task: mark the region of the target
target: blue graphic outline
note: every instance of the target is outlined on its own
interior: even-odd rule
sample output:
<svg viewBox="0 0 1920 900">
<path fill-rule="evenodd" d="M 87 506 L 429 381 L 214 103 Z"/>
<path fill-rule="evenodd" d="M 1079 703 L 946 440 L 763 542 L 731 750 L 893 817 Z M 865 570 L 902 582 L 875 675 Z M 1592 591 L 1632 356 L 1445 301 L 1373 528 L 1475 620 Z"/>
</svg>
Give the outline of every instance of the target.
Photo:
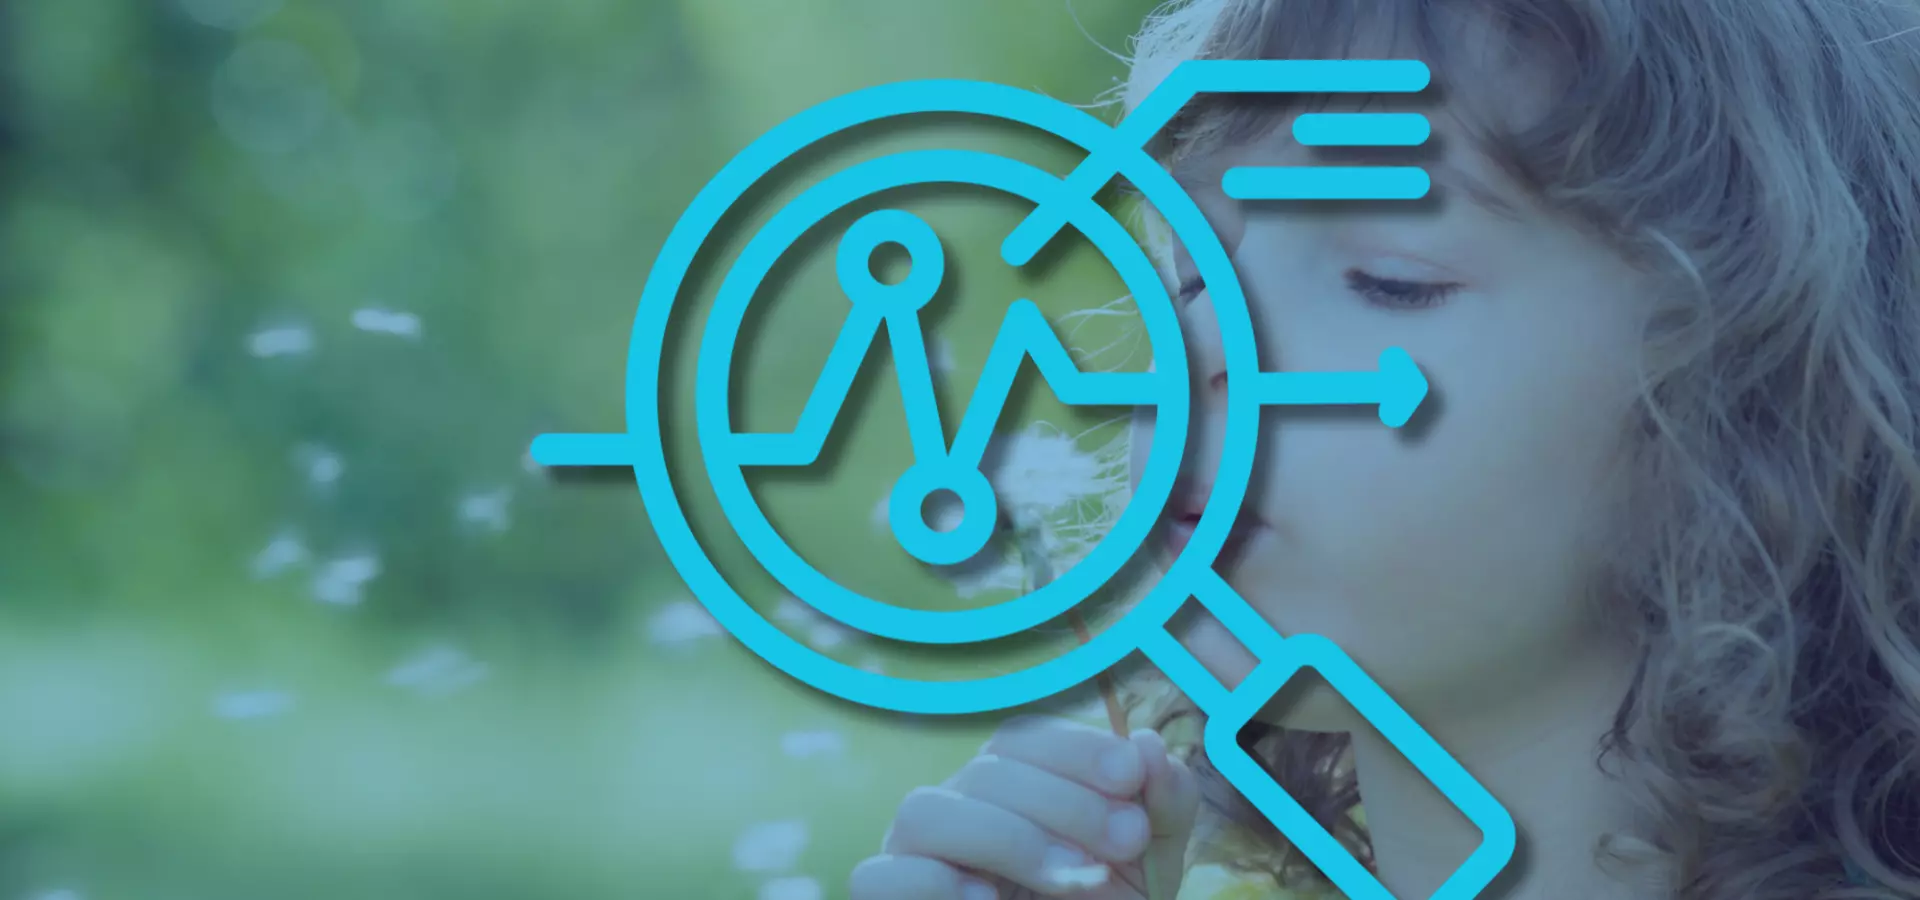
<svg viewBox="0 0 1920 900">
<path fill-rule="evenodd" d="M 1481 830 L 1482 842 L 1432 900 L 1471 900 L 1512 859 L 1515 826 L 1506 811 L 1337 646 L 1315 635 L 1283 637 L 1212 570 L 1251 477 L 1260 411 L 1264 405 L 1377 404 L 1384 425 L 1402 426 L 1425 398 L 1427 382 L 1403 350 L 1385 350 L 1377 372 L 1261 372 L 1246 301 L 1226 252 L 1190 196 L 1141 148 L 1196 94 L 1204 92 L 1415 92 L 1427 87 L 1429 70 L 1417 61 L 1210 61 L 1183 63 L 1117 127 L 1042 95 L 978 81 L 921 81 L 884 85 L 831 99 L 777 126 L 729 162 L 697 195 L 665 241 L 642 293 L 629 349 L 626 434 L 546 434 L 532 442 L 534 459 L 548 466 L 632 465 L 655 532 L 683 579 L 724 628 L 772 665 L 819 690 L 871 707 L 920 713 L 955 714 L 1014 708 L 1078 685 L 1139 649 L 1209 716 L 1203 742 L 1221 772 L 1350 898 L 1392 900 L 1392 895 L 1238 747 L 1236 735 L 1302 667 L 1316 670 Z M 696 362 L 695 409 L 702 454 L 725 514 L 768 572 L 822 613 L 871 634 L 924 643 L 963 643 L 1004 636 L 1053 618 L 1099 587 L 1148 535 L 1180 464 L 1188 400 L 1185 349 L 1171 302 L 1138 248 L 1090 198 L 1115 175 L 1124 175 L 1157 210 L 1191 254 L 1215 305 L 1228 384 L 1224 441 L 1215 485 L 1187 547 L 1148 594 L 1120 620 L 1072 652 L 1017 673 L 961 682 L 914 682 L 850 667 L 808 648 L 765 619 L 730 585 L 695 539 L 667 472 L 659 406 L 660 368 L 668 319 L 690 264 L 726 211 L 780 162 L 829 135 L 875 120 L 927 112 L 976 114 L 1024 123 L 1076 143 L 1090 155 L 1064 179 L 1000 157 L 949 150 L 896 154 L 838 173 L 785 207 L 749 244 L 722 286 Z M 1089 558 L 1043 589 L 987 609 L 941 612 L 904 609 L 857 595 L 813 570 L 779 538 L 744 485 L 747 465 L 803 465 L 817 457 L 856 369 L 884 327 L 895 358 L 917 462 L 897 486 L 889 517 L 904 548 L 925 561 L 949 561 L 990 538 L 992 490 L 978 474 L 978 462 L 1022 359 L 1031 358 L 1064 404 L 1155 405 L 1163 419 L 1152 450 L 1138 500 Z M 1035 306 L 1012 303 L 953 447 L 945 447 L 916 313 L 938 287 L 944 263 L 936 234 L 902 210 L 870 214 L 843 235 L 836 271 L 855 306 L 793 434 L 745 435 L 732 433 L 727 389 L 734 336 L 754 291 L 781 251 L 835 208 L 890 187 L 931 181 L 981 184 L 1025 196 L 1037 206 L 1002 242 L 1003 260 L 1022 266 L 1069 223 L 1088 236 L 1119 270 L 1141 309 L 1158 364 L 1155 374 L 1080 373 Z M 1229 171 L 1226 193 L 1248 199 L 1388 199 L 1422 197 L 1430 188 L 1423 170 L 1402 168 L 1264 167 Z M 1260 660 L 1253 674 L 1229 691 L 1166 631 L 1167 621 L 1191 596 L 1222 621 Z M 1413 145 L 1426 140 L 1424 117 L 1323 114 L 1295 133 L 1307 143 Z M 932 486 L 961 492 L 968 522 L 946 536 L 925 529 L 915 500 Z M 902 243 L 914 268 L 900 285 L 879 285 L 866 269 L 866 256 L 880 243 Z"/>
</svg>

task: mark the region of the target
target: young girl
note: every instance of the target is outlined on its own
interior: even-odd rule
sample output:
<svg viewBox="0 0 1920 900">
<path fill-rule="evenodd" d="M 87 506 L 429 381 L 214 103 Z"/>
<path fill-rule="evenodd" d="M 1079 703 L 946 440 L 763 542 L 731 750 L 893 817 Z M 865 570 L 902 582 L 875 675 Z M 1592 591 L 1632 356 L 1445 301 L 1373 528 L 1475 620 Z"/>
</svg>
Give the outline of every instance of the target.
<svg viewBox="0 0 1920 900">
<path fill-rule="evenodd" d="M 1486 897 L 1758 900 L 1920 897 L 1920 169 L 1920 3 L 1915 0 L 1199 0 L 1156 15 L 1141 38 L 1128 96 L 1136 102 L 1178 60 L 1193 58 L 1418 58 L 1432 66 L 1436 86 L 1409 106 L 1434 121 L 1432 203 L 1321 208 L 1233 203 L 1218 188 L 1226 167 L 1323 162 L 1290 140 L 1289 117 L 1331 103 L 1201 97 L 1164 133 L 1156 151 L 1197 197 L 1236 262 L 1270 369 L 1366 369 L 1384 347 L 1405 347 L 1435 386 L 1420 420 L 1398 432 L 1360 417 L 1274 412 L 1245 517 L 1219 570 L 1284 633 L 1319 633 L 1339 643 L 1509 809 L 1520 829 L 1520 852 Z M 1202 896 L 1194 864 L 1229 848 L 1237 866 L 1279 898 L 1323 889 L 1264 822 L 1215 785 L 1203 755 L 1182 762 L 1150 731 L 1125 740 L 1074 724 L 1025 720 L 1010 726 L 948 782 L 910 795 L 877 856 L 852 873 L 854 900 L 976 900 L 1053 895 L 1138 900 L 1152 871 L 1156 898 Z M 1242 739 L 1404 900 L 1429 896 L 1476 844 L 1479 835 L 1330 691 L 1309 684 L 1285 694 Z M 1168 254 L 1200 368 L 1201 433 L 1218 433 L 1220 391 L 1208 293 L 1177 246 Z M 1248 654 L 1204 614 L 1185 619 L 1182 640 L 1229 686 L 1250 670 Z M 1191 494 L 1205 498 L 1212 455 L 1204 440 L 1190 467 Z M 1364 98 L 1345 107 L 1396 108 L 1408 99 Z"/>
</svg>

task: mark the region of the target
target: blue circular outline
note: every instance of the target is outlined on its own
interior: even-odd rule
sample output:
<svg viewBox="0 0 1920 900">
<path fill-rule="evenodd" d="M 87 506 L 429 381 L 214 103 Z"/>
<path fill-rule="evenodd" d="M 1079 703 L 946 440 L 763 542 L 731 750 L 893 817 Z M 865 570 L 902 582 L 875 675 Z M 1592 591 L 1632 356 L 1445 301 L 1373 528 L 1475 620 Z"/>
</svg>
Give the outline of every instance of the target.
<svg viewBox="0 0 1920 900">
<path fill-rule="evenodd" d="M 664 242 L 641 295 L 629 349 L 626 408 L 639 492 L 665 552 L 688 586 L 723 627 L 768 663 L 809 686 L 849 701 L 887 710 L 926 714 L 963 714 L 1007 709 L 1057 694 L 1102 672 L 1132 652 L 1165 623 L 1192 593 L 1185 586 L 1207 577 L 1241 505 L 1251 474 L 1261 410 L 1257 396 L 1233 385 L 1252 383 L 1260 368 L 1247 303 L 1225 249 L 1190 195 L 1146 153 L 1120 139 L 1114 129 L 1082 110 L 1052 98 L 1001 85 L 970 81 L 911 81 L 878 86 L 833 98 L 794 116 L 764 134 L 723 167 L 687 207 Z M 1228 377 L 1227 411 L 1218 478 L 1189 544 L 1147 596 L 1117 622 L 1071 652 L 1023 670 L 982 679 L 934 682 L 900 679 L 840 663 L 807 647 L 764 618 L 733 589 L 699 544 L 678 501 L 666 463 L 659 394 L 664 341 L 673 308 L 691 264 L 726 211 L 763 176 L 795 152 L 837 132 L 883 118 L 929 112 L 975 114 L 1024 123 L 1119 161 L 1118 169 L 1156 209 L 1188 251 L 1209 287 Z"/>
<path fill-rule="evenodd" d="M 1065 194 L 1059 178 L 1018 161 L 973 151 L 931 150 L 899 153 L 862 163 L 837 173 L 790 201 L 750 240 L 726 276 L 705 322 L 696 373 L 695 399 L 699 438 L 709 478 L 728 520 L 758 562 L 799 599 L 839 622 L 876 636 L 925 644 L 973 643 L 1013 635 L 1056 618 L 1091 595 L 1122 569 L 1149 537 L 1175 485 L 1186 438 L 1190 388 L 1179 318 L 1151 261 L 1119 222 L 1088 198 Z M 736 336 L 756 288 L 787 248 L 819 220 L 866 196 L 896 187 L 948 181 L 1002 190 L 1031 200 L 1063 204 L 1073 222 L 1106 256 L 1136 296 L 1160 299 L 1139 304 L 1154 348 L 1165 352 L 1154 380 L 1167 395 L 1159 405 L 1163 417 L 1134 499 L 1090 554 L 1049 583 L 1014 600 L 984 608 L 948 611 L 913 609 L 865 597 L 821 573 L 793 550 L 771 525 L 726 449 L 734 442 L 729 390 Z"/>
</svg>

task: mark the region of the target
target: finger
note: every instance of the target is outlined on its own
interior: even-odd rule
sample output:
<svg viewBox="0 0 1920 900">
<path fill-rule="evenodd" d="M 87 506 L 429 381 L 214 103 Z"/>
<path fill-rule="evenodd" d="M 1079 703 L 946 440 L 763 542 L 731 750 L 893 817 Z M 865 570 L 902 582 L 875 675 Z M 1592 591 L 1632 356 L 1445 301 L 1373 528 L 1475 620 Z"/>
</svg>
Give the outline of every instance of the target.
<svg viewBox="0 0 1920 900">
<path fill-rule="evenodd" d="M 1134 733 L 1131 739 L 1141 752 L 1146 771 L 1143 799 L 1152 830 L 1152 837 L 1145 854 L 1147 871 L 1155 882 L 1150 887 L 1154 896 L 1175 896 L 1183 879 L 1188 848 L 1199 805 L 1198 780 L 1184 763 L 1171 757 L 1161 736 L 1149 728 Z"/>
<path fill-rule="evenodd" d="M 1147 813 L 1139 804 L 1111 799 L 1091 788 L 1019 760 L 993 755 L 977 756 L 947 781 L 946 786 L 963 794 L 1010 811 L 1108 861 L 1118 863 L 1135 861 L 1147 847 L 1150 831 Z"/>
<path fill-rule="evenodd" d="M 1133 734 L 1131 741 L 1138 749 L 1145 767 L 1143 797 L 1146 814 L 1152 826 L 1152 834 L 1156 837 L 1184 837 L 1192 830 L 1199 804 L 1198 780 L 1187 766 L 1171 756 L 1161 735 L 1150 729 L 1140 729 Z"/>
<path fill-rule="evenodd" d="M 953 866 L 934 859 L 912 856 L 881 855 L 865 860 L 854 869 L 850 877 L 849 894 L 851 900 L 999 900 L 999 892 L 986 881 L 963 872 Z"/>
<path fill-rule="evenodd" d="M 929 857 L 981 873 L 1000 876 L 1048 896 L 1105 884 L 1112 872 L 1081 849 L 1048 833 L 1039 826 L 1005 809 L 946 788 L 921 788 L 908 795 L 897 815 L 882 852 L 891 854 Z"/>
<path fill-rule="evenodd" d="M 1067 720 L 1044 717 L 1023 717 L 1009 722 L 996 733 L 983 749 L 982 753 L 1018 760 L 1096 789 L 1109 796 L 1124 799 L 1137 795 L 1142 787 L 1144 771 L 1138 749 L 1128 741 L 1109 732 Z"/>
</svg>

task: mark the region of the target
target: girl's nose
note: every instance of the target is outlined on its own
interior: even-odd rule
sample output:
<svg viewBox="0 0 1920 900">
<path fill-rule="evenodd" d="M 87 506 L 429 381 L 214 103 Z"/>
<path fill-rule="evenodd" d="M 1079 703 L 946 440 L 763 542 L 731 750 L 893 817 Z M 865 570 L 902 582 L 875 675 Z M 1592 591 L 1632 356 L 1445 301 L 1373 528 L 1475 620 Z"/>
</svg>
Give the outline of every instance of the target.
<svg viewBox="0 0 1920 900">
<path fill-rule="evenodd" d="M 1200 401 L 1223 397 L 1227 384 L 1227 373 L 1216 315 L 1208 293 L 1203 290 L 1181 311 L 1181 323 L 1189 353 L 1190 370 L 1200 390 Z"/>
</svg>

